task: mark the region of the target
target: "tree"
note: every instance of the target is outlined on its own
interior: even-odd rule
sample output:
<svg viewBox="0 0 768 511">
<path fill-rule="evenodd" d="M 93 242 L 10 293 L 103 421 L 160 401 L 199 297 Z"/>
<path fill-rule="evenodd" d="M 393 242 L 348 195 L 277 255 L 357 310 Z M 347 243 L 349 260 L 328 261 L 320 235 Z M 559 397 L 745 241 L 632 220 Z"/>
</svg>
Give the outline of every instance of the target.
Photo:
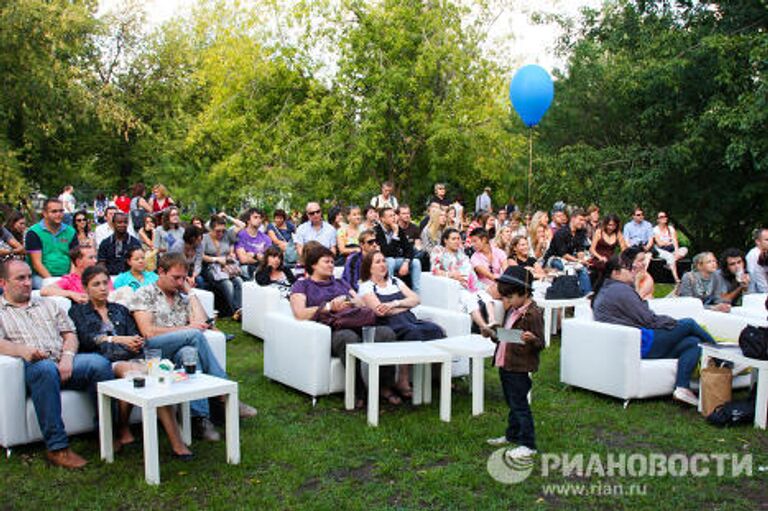
<svg viewBox="0 0 768 511">
<path fill-rule="evenodd" d="M 544 148 L 537 185 L 545 202 L 561 199 L 584 204 L 595 201 L 606 209 L 627 213 L 636 202 L 652 210 L 665 209 L 700 247 L 710 249 L 744 245 L 750 230 L 766 218 L 768 207 L 762 198 L 768 191 L 768 153 L 766 127 L 767 16 L 762 2 L 655 2 L 623 0 L 605 4 L 601 11 L 585 11 L 583 29 L 569 49 L 568 73 L 560 75 L 556 85 L 555 103 L 541 132 Z"/>
</svg>

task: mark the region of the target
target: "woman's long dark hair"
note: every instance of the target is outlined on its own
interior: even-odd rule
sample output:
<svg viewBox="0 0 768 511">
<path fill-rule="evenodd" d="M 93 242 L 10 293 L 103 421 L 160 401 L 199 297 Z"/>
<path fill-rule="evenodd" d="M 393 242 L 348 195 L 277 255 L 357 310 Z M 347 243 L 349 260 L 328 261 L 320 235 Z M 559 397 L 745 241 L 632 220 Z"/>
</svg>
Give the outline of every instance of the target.
<svg viewBox="0 0 768 511">
<path fill-rule="evenodd" d="M 24 232 L 17 232 L 13 227 L 18 221 L 26 217 L 20 212 L 15 210 L 8 215 L 8 217 L 5 226 L 23 246 L 24 240 Z"/>
<path fill-rule="evenodd" d="M 634 261 L 637 255 L 642 252 L 642 249 L 635 247 L 630 247 L 622 252 L 620 255 L 615 255 L 608 259 L 606 263 L 604 272 L 601 273 L 593 287 L 593 293 L 590 299 L 592 304 L 605 283 L 606 280 L 611 278 L 612 272 L 623 269 L 631 269 Z"/>
<path fill-rule="evenodd" d="M 86 220 L 84 224 L 83 233 L 86 235 L 88 235 L 90 231 L 90 228 L 88 220 L 88 215 L 87 211 L 83 210 L 79 210 L 74 213 L 73 218 L 73 223 L 75 227 L 77 234 L 79 234 L 79 228 L 78 230 L 76 219 L 77 221 L 78 216 L 82 216 Z"/>
</svg>

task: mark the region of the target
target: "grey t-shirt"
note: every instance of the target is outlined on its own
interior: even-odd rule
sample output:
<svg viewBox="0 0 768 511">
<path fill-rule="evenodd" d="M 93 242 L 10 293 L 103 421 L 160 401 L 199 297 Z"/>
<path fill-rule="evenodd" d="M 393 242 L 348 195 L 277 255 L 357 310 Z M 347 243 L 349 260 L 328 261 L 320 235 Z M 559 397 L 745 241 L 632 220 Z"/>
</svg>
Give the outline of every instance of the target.
<svg viewBox="0 0 768 511">
<path fill-rule="evenodd" d="M 220 239 L 218 249 L 211 238 L 210 233 L 203 236 L 202 246 L 204 254 L 211 257 L 228 256 L 231 250 L 234 246 L 234 242 L 229 235 L 224 235 L 221 240 Z"/>
<path fill-rule="evenodd" d="M 166 251 L 169 253 L 183 253 L 184 241 L 183 243 L 184 228 L 180 227 L 166 231 L 163 227 L 155 228 L 154 241 L 155 248 L 161 251 Z"/>
</svg>

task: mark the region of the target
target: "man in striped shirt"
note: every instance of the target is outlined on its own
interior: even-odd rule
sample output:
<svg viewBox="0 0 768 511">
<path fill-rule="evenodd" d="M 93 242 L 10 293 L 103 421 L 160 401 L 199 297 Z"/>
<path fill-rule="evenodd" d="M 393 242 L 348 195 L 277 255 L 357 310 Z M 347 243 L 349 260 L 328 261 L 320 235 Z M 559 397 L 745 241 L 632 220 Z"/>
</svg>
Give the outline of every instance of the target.
<svg viewBox="0 0 768 511">
<path fill-rule="evenodd" d="M 4 290 L 4 294 L 0 299 L 0 354 L 22 358 L 24 363 L 25 383 L 34 405 L 39 425 L 47 447 L 47 458 L 51 464 L 67 468 L 80 468 L 87 464 L 85 460 L 70 449 L 61 413 L 61 389 L 87 390 L 93 402 L 95 411 L 97 382 L 114 379 L 114 375 L 107 359 L 96 353 L 78 354 L 78 342 L 74 326 L 68 316 L 52 300 L 40 299 L 31 299 L 32 273 L 26 262 L 11 260 L 0 264 L 0 285 Z"/>
</svg>

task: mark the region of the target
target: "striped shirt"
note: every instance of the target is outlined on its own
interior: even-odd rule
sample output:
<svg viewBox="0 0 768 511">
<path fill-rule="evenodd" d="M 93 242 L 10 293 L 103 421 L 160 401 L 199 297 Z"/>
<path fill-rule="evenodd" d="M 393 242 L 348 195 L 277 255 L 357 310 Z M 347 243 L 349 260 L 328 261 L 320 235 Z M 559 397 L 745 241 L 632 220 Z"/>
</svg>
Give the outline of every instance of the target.
<svg viewBox="0 0 768 511">
<path fill-rule="evenodd" d="M 53 300 L 37 298 L 31 299 L 29 303 L 23 306 L 12 305 L 3 296 L 0 300 L 0 338 L 19 344 L 39 349 L 46 352 L 51 359 L 58 362 L 62 354 L 63 344 L 62 334 L 66 332 L 75 332 L 75 327 L 68 315 Z"/>
</svg>

